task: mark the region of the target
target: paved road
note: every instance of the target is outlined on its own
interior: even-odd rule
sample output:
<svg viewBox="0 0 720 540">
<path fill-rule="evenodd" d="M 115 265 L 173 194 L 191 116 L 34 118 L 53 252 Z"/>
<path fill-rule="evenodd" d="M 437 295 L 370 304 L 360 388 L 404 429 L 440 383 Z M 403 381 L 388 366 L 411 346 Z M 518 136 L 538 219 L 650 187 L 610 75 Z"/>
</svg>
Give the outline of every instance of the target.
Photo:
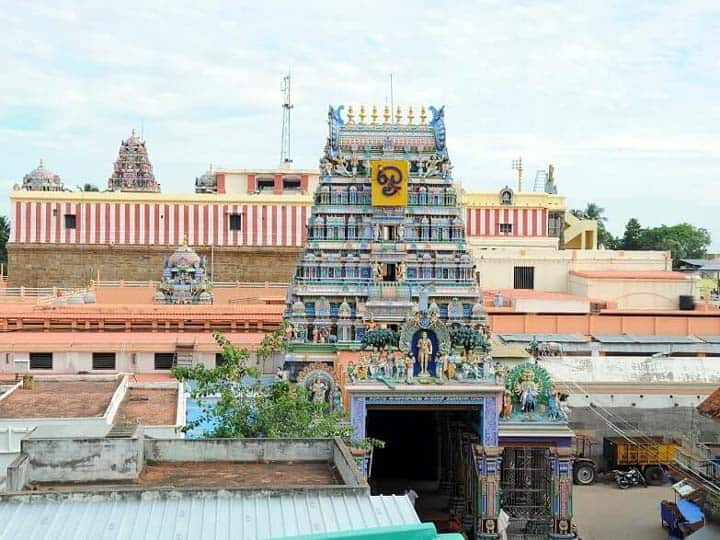
<svg viewBox="0 0 720 540">
<path fill-rule="evenodd" d="M 614 484 L 599 483 L 591 486 L 573 486 L 573 504 L 576 523 L 582 540 L 667 540 L 667 531 L 660 526 L 660 501 L 664 499 L 673 500 L 673 492 L 669 486 L 651 487 L 646 488 L 638 487 L 620 491 Z"/>
</svg>

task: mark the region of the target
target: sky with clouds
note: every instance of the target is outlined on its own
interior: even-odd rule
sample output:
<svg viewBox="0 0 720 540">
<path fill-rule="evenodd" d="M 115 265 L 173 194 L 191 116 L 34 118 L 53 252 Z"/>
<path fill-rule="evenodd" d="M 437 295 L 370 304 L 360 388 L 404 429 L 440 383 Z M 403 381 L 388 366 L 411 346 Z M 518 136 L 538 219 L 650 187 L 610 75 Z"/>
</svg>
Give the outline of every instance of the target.
<svg viewBox="0 0 720 540">
<path fill-rule="evenodd" d="M 611 232 L 620 233 L 631 216 L 650 226 L 687 221 L 711 230 L 714 250 L 720 250 L 720 5 L 719 1 L 555 1 L 407 2 L 240 2 L 1 2 L 0 13 L 0 212 L 7 213 L 9 191 L 41 158 L 71 187 L 87 181 L 105 187 L 121 140 L 142 126 L 158 180 L 166 192 L 188 192 L 209 164 L 235 168 L 275 167 L 279 161 L 282 113 L 280 88 L 283 75 L 290 69 L 293 83 L 293 157 L 297 167 L 316 168 L 325 141 L 327 104 L 384 105 L 389 96 L 388 74 L 392 72 L 396 105 L 445 104 L 449 148 L 456 178 L 469 190 L 494 191 L 516 180 L 510 161 L 522 155 L 526 170 L 526 188 L 531 188 L 535 172 L 553 162 L 560 191 L 575 208 L 592 201 L 605 208 Z"/>
</svg>

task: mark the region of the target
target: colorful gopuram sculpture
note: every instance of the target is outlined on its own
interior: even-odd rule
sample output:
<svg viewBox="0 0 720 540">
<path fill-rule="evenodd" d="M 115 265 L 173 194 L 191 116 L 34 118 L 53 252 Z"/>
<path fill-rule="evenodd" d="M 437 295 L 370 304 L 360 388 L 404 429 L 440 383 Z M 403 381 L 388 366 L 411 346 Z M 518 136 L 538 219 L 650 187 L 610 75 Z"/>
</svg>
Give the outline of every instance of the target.
<svg viewBox="0 0 720 540">
<path fill-rule="evenodd" d="M 195 193 L 217 193 L 217 176 L 211 163 L 208 169 L 202 176 L 196 178 L 195 185 Z"/>
<path fill-rule="evenodd" d="M 133 129 L 131 136 L 127 139 L 121 142 L 118 158 L 115 162 L 112 176 L 108 180 L 108 191 L 156 192 L 160 192 L 160 186 L 154 177 L 152 164 L 149 159 L 145 141 L 139 138 Z"/>
<path fill-rule="evenodd" d="M 286 316 L 293 328 L 293 342 L 301 343 L 359 344 L 370 327 L 386 328 L 401 333 L 404 326 L 425 330 L 431 346 L 427 356 L 426 374 L 433 375 L 440 355 L 452 353 L 436 331 L 428 326 L 432 323 L 448 332 L 448 327 L 468 325 L 479 328 L 485 325 L 486 317 L 479 288 L 475 283 L 473 262 L 465 241 L 465 230 L 445 140 L 444 108 L 421 108 L 418 124 L 412 107 L 403 123 L 399 109 L 392 124 L 389 108 L 385 108 L 382 123 L 378 119 L 377 108 L 373 107 L 370 119 L 362 106 L 357 118 L 350 106 L 345 117 L 342 106 L 328 110 L 329 134 L 321 162 L 321 176 L 308 225 L 308 240 L 289 289 Z M 401 338 L 400 351 L 416 353 L 418 335 L 406 333 L 405 342 Z"/>
<path fill-rule="evenodd" d="M 211 284 L 208 280 L 206 272 L 206 258 L 200 256 L 184 241 L 171 256 L 166 257 L 161 280 L 157 287 L 157 291 L 154 297 L 155 303 L 176 304 L 213 304 L 213 297 L 211 291 Z"/>
<path fill-rule="evenodd" d="M 41 191 L 63 191 L 64 187 L 60 177 L 45 167 L 42 158 L 38 166 L 23 177 L 23 181 L 21 186 L 18 185 L 14 186 L 14 190 Z"/>
</svg>

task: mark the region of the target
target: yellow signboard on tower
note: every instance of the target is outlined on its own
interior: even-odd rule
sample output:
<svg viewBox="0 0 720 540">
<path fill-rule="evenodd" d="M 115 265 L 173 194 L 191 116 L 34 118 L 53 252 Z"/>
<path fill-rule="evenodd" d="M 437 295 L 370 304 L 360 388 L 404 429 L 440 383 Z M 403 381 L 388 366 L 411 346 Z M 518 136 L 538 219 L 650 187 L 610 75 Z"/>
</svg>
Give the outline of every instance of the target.
<svg viewBox="0 0 720 540">
<path fill-rule="evenodd" d="M 404 160 L 378 160 L 371 162 L 371 198 L 372 206 L 385 207 L 402 207 L 407 206 L 408 196 L 409 162 Z"/>
</svg>

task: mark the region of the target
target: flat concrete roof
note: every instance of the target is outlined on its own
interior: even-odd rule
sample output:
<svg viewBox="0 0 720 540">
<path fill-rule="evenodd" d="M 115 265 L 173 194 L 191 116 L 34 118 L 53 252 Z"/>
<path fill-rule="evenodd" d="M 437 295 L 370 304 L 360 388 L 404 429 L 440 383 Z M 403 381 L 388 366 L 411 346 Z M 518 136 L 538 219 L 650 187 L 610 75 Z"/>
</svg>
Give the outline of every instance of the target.
<svg viewBox="0 0 720 540">
<path fill-rule="evenodd" d="M 220 489 L 276 487 L 339 486 L 345 485 L 333 465 L 326 461 L 302 461 L 284 462 L 280 461 L 258 462 L 223 461 L 174 461 L 172 462 L 146 462 L 140 477 L 133 481 L 66 483 L 55 482 L 49 483 L 35 483 L 28 487 L 34 491 L 75 491 L 79 489 L 98 488 L 105 490 L 115 487 L 130 487 L 134 490 L 151 489 Z"/>
<path fill-rule="evenodd" d="M 175 425 L 177 420 L 178 388 L 129 388 L 114 419 L 114 424 L 169 425 Z"/>
<path fill-rule="evenodd" d="M 103 416 L 121 379 L 110 381 L 35 381 L 32 389 L 17 388 L 0 402 L 0 418 L 7 419 L 40 418 L 82 418 Z"/>
</svg>

